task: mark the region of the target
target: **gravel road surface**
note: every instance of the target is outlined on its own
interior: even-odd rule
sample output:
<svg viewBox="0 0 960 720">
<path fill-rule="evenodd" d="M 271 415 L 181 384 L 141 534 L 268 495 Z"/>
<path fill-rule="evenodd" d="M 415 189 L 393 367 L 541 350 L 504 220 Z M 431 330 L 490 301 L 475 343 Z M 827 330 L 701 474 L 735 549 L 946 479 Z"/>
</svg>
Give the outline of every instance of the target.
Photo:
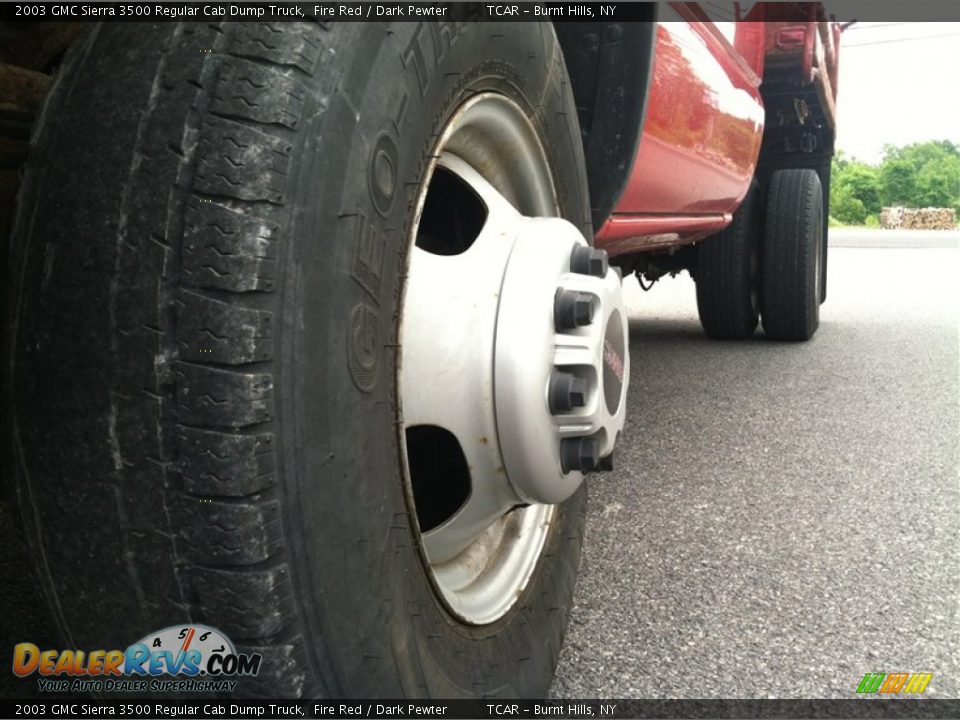
<svg viewBox="0 0 960 720">
<path fill-rule="evenodd" d="M 833 232 L 828 299 L 815 340 L 806 344 L 768 344 L 759 331 L 751 342 L 729 343 L 705 340 L 697 320 L 693 286 L 688 276 L 665 280 L 646 294 L 628 279 L 632 361 L 629 433 L 619 452 L 616 472 L 592 479 L 586 548 L 570 628 L 552 693 L 559 697 L 851 697 L 864 672 L 933 671 L 927 696 L 958 697 L 960 558 L 960 490 L 958 486 L 958 323 L 960 276 L 958 233 L 899 233 L 843 230 Z M 0 502 L 0 652 L 9 653 L 14 641 L 55 642 L 6 501 Z M 0 670 L 0 697 L 23 695 L 24 686 Z"/>
<path fill-rule="evenodd" d="M 960 651 L 960 491 L 958 479 L 958 320 L 960 313 L 960 233 L 848 231 L 832 232 L 828 295 L 817 336 L 808 344 L 766 343 L 760 331 L 748 342 L 715 342 L 701 335 L 692 282 L 687 275 L 660 283 L 647 294 L 628 281 L 631 325 L 630 435 L 621 445 L 616 472 L 592 481 L 585 552 L 570 625 L 553 691 L 559 697 L 758 698 L 851 698 L 864 672 L 934 672 L 926 696 L 957 698 Z"/>
</svg>

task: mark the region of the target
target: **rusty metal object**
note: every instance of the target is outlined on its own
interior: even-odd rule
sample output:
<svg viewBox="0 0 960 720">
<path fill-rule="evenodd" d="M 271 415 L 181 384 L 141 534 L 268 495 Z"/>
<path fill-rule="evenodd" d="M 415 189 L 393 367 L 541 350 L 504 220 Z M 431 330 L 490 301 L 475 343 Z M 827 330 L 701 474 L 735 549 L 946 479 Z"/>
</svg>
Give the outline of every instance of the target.
<svg viewBox="0 0 960 720">
<path fill-rule="evenodd" d="M 64 50 L 88 28 L 89 24 L 73 22 L 0 24 L 0 63 L 17 66 L 28 70 L 43 71 L 62 54 Z"/>
<path fill-rule="evenodd" d="M 20 110 L 26 112 L 35 117 L 38 113 L 52 84 L 52 77 L 44 73 L 9 64 L 0 64 L 0 111 Z"/>
</svg>

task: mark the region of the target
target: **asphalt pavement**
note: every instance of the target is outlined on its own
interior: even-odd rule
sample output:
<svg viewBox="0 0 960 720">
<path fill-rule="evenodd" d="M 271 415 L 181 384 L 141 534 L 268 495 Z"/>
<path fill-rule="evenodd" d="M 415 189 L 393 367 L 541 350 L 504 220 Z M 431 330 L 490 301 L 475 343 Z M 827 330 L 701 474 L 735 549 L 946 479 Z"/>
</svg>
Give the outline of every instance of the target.
<svg viewBox="0 0 960 720">
<path fill-rule="evenodd" d="M 552 693 L 559 697 L 752 698 L 852 698 L 865 672 L 933 672 L 926 696 L 957 699 L 960 652 L 960 489 L 958 485 L 958 317 L 960 313 L 960 233 L 843 230 L 831 233 L 828 291 L 817 335 L 807 344 L 765 342 L 761 330 L 746 342 L 711 342 L 700 332 L 692 280 L 686 275 L 660 282 L 647 294 L 626 282 L 630 316 L 631 381 L 627 438 L 622 442 L 614 474 L 592 478 L 586 542 L 572 618 Z"/>
<path fill-rule="evenodd" d="M 746 342 L 709 342 L 699 329 L 692 283 L 687 275 L 662 281 L 645 294 L 631 278 L 625 285 L 630 310 L 631 378 L 628 430 L 613 473 L 592 478 L 586 544 L 570 627 L 552 692 L 558 697 L 761 698 L 851 697 L 865 672 L 934 672 L 926 696 L 957 698 L 960 651 L 960 489 L 958 485 L 958 316 L 960 312 L 960 257 L 956 233 L 885 234 L 875 231 L 833 232 L 828 295 L 817 336 L 807 344 L 770 343 L 761 334 Z M 0 653 L 26 638 L 45 646 L 55 641 L 6 502 L 0 503 Z M 13 690 L 11 673 L 0 670 L 0 697 L 23 694 L 23 684 Z"/>
</svg>

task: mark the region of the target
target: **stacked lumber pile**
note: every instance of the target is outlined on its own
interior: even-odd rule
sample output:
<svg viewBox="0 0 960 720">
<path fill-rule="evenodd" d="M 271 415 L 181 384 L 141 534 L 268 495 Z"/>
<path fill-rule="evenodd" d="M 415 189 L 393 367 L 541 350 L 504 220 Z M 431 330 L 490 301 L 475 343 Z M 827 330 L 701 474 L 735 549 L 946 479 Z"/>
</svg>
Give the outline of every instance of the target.
<svg viewBox="0 0 960 720">
<path fill-rule="evenodd" d="M 886 229 L 898 229 L 902 227 L 904 207 L 882 207 L 879 217 L 880 227 Z"/>
<path fill-rule="evenodd" d="M 956 228 L 956 211 L 952 208 L 933 208 L 909 209 L 902 207 L 886 207 L 881 209 L 880 218 L 880 224 L 883 229 L 917 229 L 948 230 Z"/>
</svg>

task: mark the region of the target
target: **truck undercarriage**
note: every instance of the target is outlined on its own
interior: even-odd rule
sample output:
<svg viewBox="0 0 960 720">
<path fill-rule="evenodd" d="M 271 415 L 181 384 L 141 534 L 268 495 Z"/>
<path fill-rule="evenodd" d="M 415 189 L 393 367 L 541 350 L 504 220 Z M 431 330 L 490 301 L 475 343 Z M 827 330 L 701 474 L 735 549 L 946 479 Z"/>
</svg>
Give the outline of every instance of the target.
<svg viewBox="0 0 960 720">
<path fill-rule="evenodd" d="M 175 630 L 232 639 L 238 654 L 263 659 L 243 692 L 274 696 L 527 696 L 545 693 L 556 665 L 583 539 L 586 474 L 613 470 L 630 375 L 628 313 L 621 296 L 622 274 L 634 272 L 645 282 L 686 269 L 695 277 L 703 329 L 714 338 L 748 338 L 761 321 L 769 339 L 804 341 L 814 334 L 825 292 L 827 202 L 834 130 L 837 32 L 816 2 L 757 9 L 729 39 L 691 4 L 676 4 L 681 22 L 667 23 L 652 3 L 635 11 L 638 22 L 475 22 L 473 5 L 451 22 L 4 23 L 0 25 L 0 234 L 3 238 L 3 459 L 48 600 L 71 647 L 167 640 Z M 71 542 L 82 525 L 90 541 Z"/>
</svg>

